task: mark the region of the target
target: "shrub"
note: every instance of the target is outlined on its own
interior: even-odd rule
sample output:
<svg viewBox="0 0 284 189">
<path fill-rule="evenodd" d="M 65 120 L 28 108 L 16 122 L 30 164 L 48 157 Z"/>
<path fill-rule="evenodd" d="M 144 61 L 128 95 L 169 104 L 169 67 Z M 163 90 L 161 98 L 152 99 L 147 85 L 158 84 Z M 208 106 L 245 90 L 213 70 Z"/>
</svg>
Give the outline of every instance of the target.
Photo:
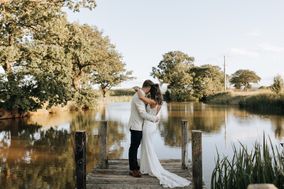
<svg viewBox="0 0 284 189">
<path fill-rule="evenodd" d="M 281 76 L 279 75 L 275 77 L 274 78 L 274 82 L 272 86 L 271 87 L 272 92 L 277 93 L 275 94 L 280 94 L 283 89 L 283 80 Z"/>
</svg>

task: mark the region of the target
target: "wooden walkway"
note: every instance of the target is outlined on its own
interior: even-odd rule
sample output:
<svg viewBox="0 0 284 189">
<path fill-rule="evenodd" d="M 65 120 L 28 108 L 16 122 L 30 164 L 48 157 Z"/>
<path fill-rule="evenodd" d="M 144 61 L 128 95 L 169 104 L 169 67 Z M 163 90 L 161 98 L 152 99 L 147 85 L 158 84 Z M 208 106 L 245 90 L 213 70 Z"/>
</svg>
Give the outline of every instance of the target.
<svg viewBox="0 0 284 189">
<path fill-rule="evenodd" d="M 161 189 L 164 188 L 160 186 L 158 179 L 155 178 L 148 175 L 144 175 L 140 178 L 136 178 L 128 175 L 128 159 L 120 159 L 118 160 L 108 160 L 108 169 L 103 169 L 95 168 L 92 172 L 87 175 L 87 189 Z M 181 160 L 161 160 L 161 163 L 164 168 L 178 175 L 188 179 L 188 180 L 192 181 L 192 177 L 191 164 L 189 164 L 189 169 L 185 169 L 185 170 L 181 168 Z M 192 184 L 186 187 L 181 188 L 188 189 L 193 189 Z"/>
</svg>

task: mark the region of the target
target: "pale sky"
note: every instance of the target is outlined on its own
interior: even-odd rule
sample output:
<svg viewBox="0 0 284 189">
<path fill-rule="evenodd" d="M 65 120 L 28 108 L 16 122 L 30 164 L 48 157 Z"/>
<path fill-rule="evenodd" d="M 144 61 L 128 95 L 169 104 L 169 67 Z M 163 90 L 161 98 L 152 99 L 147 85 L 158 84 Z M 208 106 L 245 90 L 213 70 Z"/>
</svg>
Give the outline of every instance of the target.
<svg viewBox="0 0 284 189">
<path fill-rule="evenodd" d="M 240 69 L 250 69 L 255 71 L 262 79 L 259 85 L 266 85 L 271 84 L 274 76 L 278 74 L 284 75 L 284 0 L 278 0 L 178 0 L 98 0 L 96 9 L 92 11 L 84 10 L 75 14 L 68 11 L 68 17 L 70 21 L 75 21 L 96 26 L 115 44 L 117 49 L 122 55 L 128 70 L 133 70 L 137 79 L 131 82 L 124 83 L 119 87 L 127 87 L 135 85 L 141 85 L 144 79 L 151 79 L 150 74 L 153 66 L 157 66 L 164 53 L 174 50 L 180 50 L 195 58 L 195 65 L 210 64 L 223 66 L 223 56 L 226 56 L 227 62 L 227 73 L 231 74 Z"/>
</svg>

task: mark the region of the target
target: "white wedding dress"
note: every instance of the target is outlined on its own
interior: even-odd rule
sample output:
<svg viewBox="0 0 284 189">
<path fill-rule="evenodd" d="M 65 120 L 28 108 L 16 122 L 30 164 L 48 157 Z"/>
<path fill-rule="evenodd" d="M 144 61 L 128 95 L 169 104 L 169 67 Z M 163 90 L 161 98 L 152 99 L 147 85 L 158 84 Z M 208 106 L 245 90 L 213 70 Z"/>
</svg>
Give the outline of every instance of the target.
<svg viewBox="0 0 284 189">
<path fill-rule="evenodd" d="M 145 119 L 143 127 L 143 132 L 141 149 L 140 170 L 142 174 L 150 174 L 148 175 L 157 177 L 160 182 L 160 185 L 171 188 L 188 186 L 191 183 L 188 180 L 170 172 L 164 169 L 160 163 L 160 162 L 154 149 L 154 146 L 152 142 L 152 135 L 156 130 L 157 132 L 157 124 L 149 121 L 147 121 Z M 153 115 L 157 115 L 157 108 L 151 108 L 148 104 L 147 108 L 147 112 Z"/>
</svg>

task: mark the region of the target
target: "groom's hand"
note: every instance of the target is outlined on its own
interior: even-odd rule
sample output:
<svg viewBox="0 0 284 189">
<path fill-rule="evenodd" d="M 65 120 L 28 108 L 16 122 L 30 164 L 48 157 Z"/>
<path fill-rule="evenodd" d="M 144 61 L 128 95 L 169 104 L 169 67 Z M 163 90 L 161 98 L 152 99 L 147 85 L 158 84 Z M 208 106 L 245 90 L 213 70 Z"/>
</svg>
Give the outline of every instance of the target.
<svg viewBox="0 0 284 189">
<path fill-rule="evenodd" d="M 135 91 L 136 92 L 141 88 L 137 86 L 133 87 L 133 88 Z"/>
</svg>

